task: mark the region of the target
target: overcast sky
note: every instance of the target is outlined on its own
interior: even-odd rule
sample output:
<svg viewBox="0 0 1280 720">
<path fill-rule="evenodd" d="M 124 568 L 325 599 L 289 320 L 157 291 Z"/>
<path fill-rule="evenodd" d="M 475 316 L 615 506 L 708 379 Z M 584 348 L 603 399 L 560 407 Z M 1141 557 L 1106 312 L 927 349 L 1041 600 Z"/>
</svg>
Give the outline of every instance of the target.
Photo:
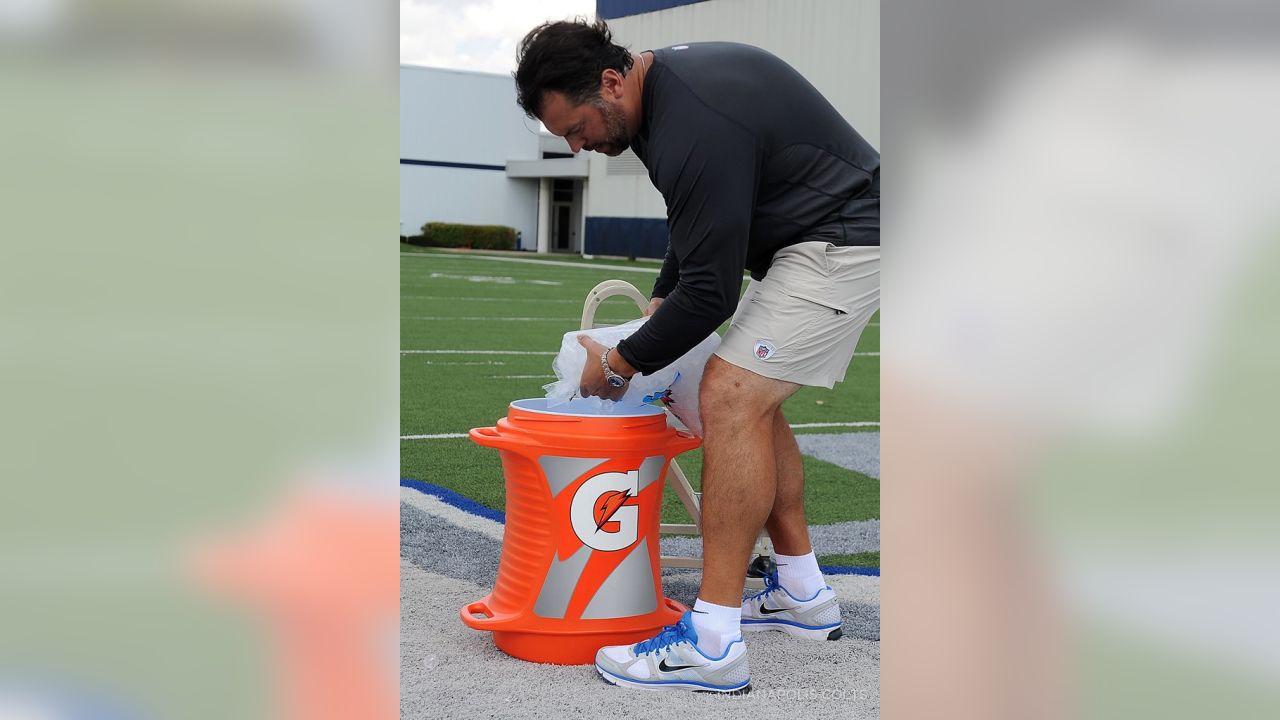
<svg viewBox="0 0 1280 720">
<path fill-rule="evenodd" d="M 400 63 L 510 74 L 515 68 L 516 43 L 534 26 L 551 19 L 558 20 L 577 15 L 594 16 L 595 0 L 400 0 Z"/>
</svg>

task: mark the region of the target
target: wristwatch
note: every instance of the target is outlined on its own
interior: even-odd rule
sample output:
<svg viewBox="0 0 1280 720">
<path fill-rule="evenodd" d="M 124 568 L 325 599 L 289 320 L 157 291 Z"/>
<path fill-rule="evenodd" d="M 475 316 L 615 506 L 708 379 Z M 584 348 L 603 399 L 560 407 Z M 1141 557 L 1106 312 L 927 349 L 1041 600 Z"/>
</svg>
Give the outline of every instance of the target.
<svg viewBox="0 0 1280 720">
<path fill-rule="evenodd" d="M 601 356 L 601 363 L 603 371 L 609 386 L 616 389 L 624 387 L 628 384 L 629 380 L 613 371 L 610 366 L 607 358 L 611 348 L 605 350 Z"/>
</svg>

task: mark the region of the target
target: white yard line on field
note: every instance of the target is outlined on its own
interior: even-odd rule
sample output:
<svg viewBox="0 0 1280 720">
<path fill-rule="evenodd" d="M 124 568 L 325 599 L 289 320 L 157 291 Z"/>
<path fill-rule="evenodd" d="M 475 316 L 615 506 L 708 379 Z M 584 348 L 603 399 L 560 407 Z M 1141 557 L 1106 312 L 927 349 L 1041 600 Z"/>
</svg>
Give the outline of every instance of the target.
<svg viewBox="0 0 1280 720">
<path fill-rule="evenodd" d="M 492 321 L 515 322 L 535 321 L 558 322 L 578 322 L 581 318 L 543 317 L 516 317 L 494 316 L 401 316 L 400 320 L 435 321 L 448 321 L 452 320 L 471 321 Z M 867 327 L 879 327 L 880 323 L 868 323 Z M 618 325 L 628 320 L 617 320 Z M 597 327 L 604 325 L 597 323 Z"/>
<path fill-rule="evenodd" d="M 466 433 L 445 433 L 441 434 L 432 434 L 414 435 L 400 436 L 400 440 L 422 440 L 451 439 L 466 438 L 470 435 Z"/>
<path fill-rule="evenodd" d="M 634 272 L 652 274 L 658 274 L 660 267 L 649 268 L 631 267 L 590 263 L 577 263 L 560 261 L 499 257 L 493 256 L 440 254 L 432 253 L 409 253 L 401 252 L 401 257 L 418 257 L 478 260 L 518 263 L 582 269 L 605 269 L 626 272 Z"/>
<path fill-rule="evenodd" d="M 429 275 L 431 279 L 441 279 L 464 280 L 475 283 L 482 283 L 511 284 L 524 283 L 553 286 L 561 286 L 562 282 L 536 279 L 517 279 L 510 276 L 463 275 L 449 273 L 433 272 Z"/>
<path fill-rule="evenodd" d="M 558 352 L 545 351 L 491 350 L 456 350 L 452 349 L 430 350 L 423 350 L 410 349 L 406 350 L 401 350 L 399 354 L 444 354 L 448 355 L 452 354 L 471 355 L 521 355 L 544 356 L 553 356 L 558 355 Z"/>
<path fill-rule="evenodd" d="M 875 421 L 861 421 L 859 422 L 836 422 L 791 424 L 790 428 L 795 429 L 834 427 L 879 427 L 881 422 Z"/>
<path fill-rule="evenodd" d="M 575 323 L 579 322 L 580 318 L 531 317 L 507 317 L 485 316 L 401 316 L 400 320 L 441 321 L 459 320 L 464 321 L 502 321 L 506 322 L 515 321 L 523 322 L 528 321 L 569 322 Z"/>
<path fill-rule="evenodd" d="M 407 295 L 401 295 L 402 298 L 435 300 L 441 300 L 464 304 L 468 302 L 500 302 L 512 304 L 568 303 L 569 304 L 582 305 L 584 301 L 579 300 L 556 298 L 515 298 L 452 296 L 418 295 Z"/>
</svg>

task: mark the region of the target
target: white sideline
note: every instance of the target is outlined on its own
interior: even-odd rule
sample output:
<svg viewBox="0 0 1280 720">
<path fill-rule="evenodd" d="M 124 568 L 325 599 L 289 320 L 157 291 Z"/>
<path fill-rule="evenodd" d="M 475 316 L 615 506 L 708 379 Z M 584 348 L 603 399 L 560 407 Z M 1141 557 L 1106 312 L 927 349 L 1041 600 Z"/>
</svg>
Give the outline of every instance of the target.
<svg viewBox="0 0 1280 720">
<path fill-rule="evenodd" d="M 504 540 L 504 525 L 493 520 L 473 514 L 452 506 L 433 496 L 408 487 L 401 487 L 401 502 L 430 515 L 438 517 L 454 526 L 480 534 L 500 543 Z M 825 576 L 825 581 L 837 592 L 842 601 L 869 604 L 879 604 L 880 577 L 876 576 L 842 575 Z"/>
<path fill-rule="evenodd" d="M 501 543 L 504 536 L 504 525 L 495 521 L 465 511 L 452 506 L 433 496 L 408 487 L 401 487 L 401 501 L 427 514 L 438 517 L 455 526 L 478 533 Z M 842 601 L 874 604 L 879 602 L 879 577 L 851 575 L 830 575 L 824 579 L 840 596 Z"/>
<path fill-rule="evenodd" d="M 503 525 L 493 520 L 469 513 L 454 507 L 434 497 L 411 488 L 401 487 L 401 501 L 424 512 L 441 518 L 453 525 L 482 534 L 499 542 L 503 541 Z"/>
</svg>

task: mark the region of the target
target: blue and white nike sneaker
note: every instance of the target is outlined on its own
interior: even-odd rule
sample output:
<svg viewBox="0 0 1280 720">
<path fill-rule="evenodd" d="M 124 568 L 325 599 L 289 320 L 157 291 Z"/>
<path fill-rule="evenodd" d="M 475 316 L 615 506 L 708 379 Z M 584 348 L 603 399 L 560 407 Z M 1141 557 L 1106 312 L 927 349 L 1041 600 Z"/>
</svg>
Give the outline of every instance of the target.
<svg viewBox="0 0 1280 720">
<path fill-rule="evenodd" d="M 780 585 L 776 568 L 764 577 L 765 589 L 745 599 L 742 605 L 741 631 L 778 630 L 794 636 L 817 640 L 838 640 L 842 635 L 842 620 L 840 608 L 834 591 L 828 586 L 818 591 L 813 597 L 806 599 L 797 598 Z"/>
<path fill-rule="evenodd" d="M 751 690 L 746 647 L 741 638 L 732 641 L 720 657 L 709 657 L 696 646 L 697 636 L 691 622 L 691 613 L 687 611 L 676 624 L 667 626 L 654 638 L 632 645 L 607 646 L 597 652 L 595 667 L 604 680 L 618 686 L 652 690 L 684 690 L 728 694 L 745 694 Z"/>
</svg>

